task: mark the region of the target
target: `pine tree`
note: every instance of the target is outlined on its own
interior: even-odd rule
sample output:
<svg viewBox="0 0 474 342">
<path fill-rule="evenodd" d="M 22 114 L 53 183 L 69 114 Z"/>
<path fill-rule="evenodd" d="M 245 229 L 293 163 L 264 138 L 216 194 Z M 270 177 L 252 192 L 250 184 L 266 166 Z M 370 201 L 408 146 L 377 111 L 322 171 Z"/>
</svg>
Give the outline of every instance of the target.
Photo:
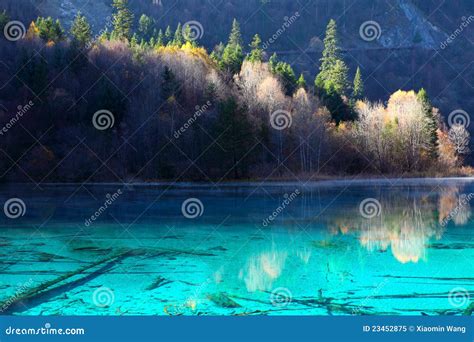
<svg viewBox="0 0 474 342">
<path fill-rule="evenodd" d="M 154 22 L 152 18 L 144 14 L 142 14 L 139 20 L 139 25 L 138 29 L 141 38 L 148 40 L 151 36 L 153 28 Z"/>
<path fill-rule="evenodd" d="M 70 32 L 73 38 L 73 41 L 77 43 L 81 47 L 83 47 L 91 41 L 92 37 L 92 33 L 91 28 L 85 17 L 79 12 L 76 16 L 72 25 Z"/>
<path fill-rule="evenodd" d="M 360 69 L 358 66 L 356 72 L 353 82 L 352 100 L 360 100 L 363 98 L 364 92 L 364 86 Z"/>
<path fill-rule="evenodd" d="M 239 72 L 243 61 L 243 51 L 241 43 L 242 40 L 240 31 L 240 27 L 236 19 L 234 19 L 228 43 L 225 48 L 223 52 L 222 58 L 220 64 L 220 68 L 225 71 L 229 73 L 234 74 Z"/>
<path fill-rule="evenodd" d="M 261 40 L 258 34 L 255 34 L 251 43 L 250 46 L 252 49 L 250 53 L 247 57 L 248 60 L 253 63 L 256 62 L 262 62 L 263 58 L 263 51 L 260 46 L 261 42 Z"/>
<path fill-rule="evenodd" d="M 349 89 L 348 76 L 348 68 L 340 56 L 340 49 L 338 44 L 337 27 L 335 20 L 331 19 L 327 26 L 324 42 L 324 48 L 321 60 L 320 71 L 315 80 L 315 86 L 320 95 L 324 103 L 331 113 L 332 117 L 338 123 L 344 120 L 349 120 L 354 118 L 354 112 L 349 108 L 343 99 Z"/>
<path fill-rule="evenodd" d="M 173 33 L 172 35 L 171 27 L 168 25 L 165 31 L 163 43 L 165 45 L 171 45 L 172 43 Z"/>
<path fill-rule="evenodd" d="M 234 18 L 233 20 L 231 32 L 229 38 L 228 44 L 231 45 L 242 45 L 242 38 L 240 28 L 240 26 L 237 20 Z"/>
<path fill-rule="evenodd" d="M 297 83 L 297 79 L 293 69 L 289 63 L 279 61 L 276 65 L 274 73 L 278 76 L 283 86 L 286 95 L 291 96 L 294 92 L 296 88 Z"/>
<path fill-rule="evenodd" d="M 160 29 L 158 33 L 155 45 L 155 47 L 160 47 L 164 45 L 165 45 L 164 40 L 164 38 L 162 30 Z"/>
<path fill-rule="evenodd" d="M 40 38 L 47 42 L 58 42 L 64 38 L 64 32 L 59 21 L 59 20 L 54 21 L 51 17 L 44 18 L 40 17 L 36 20 L 35 25 L 36 29 Z"/>
<path fill-rule="evenodd" d="M 331 70 L 335 66 L 336 61 L 340 59 L 340 49 L 338 45 L 337 29 L 337 25 L 335 19 L 331 19 L 328 24 L 326 29 L 326 33 L 324 41 L 324 49 L 322 54 L 320 70 L 320 74 L 323 79 L 326 79 Z"/>
<path fill-rule="evenodd" d="M 246 176 L 249 163 L 247 156 L 248 150 L 251 146 L 253 138 L 252 126 L 244 110 L 238 104 L 235 99 L 231 98 L 224 101 L 220 106 L 214 129 L 218 137 L 216 153 L 219 157 L 218 160 L 220 164 L 225 163 L 225 170 L 232 170 L 234 179 Z"/>
<path fill-rule="evenodd" d="M 276 71 L 276 67 L 278 62 L 278 58 L 276 53 L 273 53 L 269 60 L 270 71 L 273 73 L 277 72 Z"/>
<path fill-rule="evenodd" d="M 218 66 L 221 62 L 223 54 L 225 47 L 223 43 L 221 41 L 219 44 L 215 46 L 210 56 L 212 60 L 218 64 Z"/>
<path fill-rule="evenodd" d="M 171 43 L 175 46 L 180 47 L 184 44 L 184 40 L 181 23 L 178 23 L 174 36 L 173 43 Z"/>
<path fill-rule="evenodd" d="M 426 132 L 430 140 L 427 143 L 429 152 L 431 157 L 435 160 L 438 156 L 438 145 L 439 145 L 437 132 L 438 128 L 438 123 L 436 118 L 433 112 L 433 108 L 427 93 L 423 87 L 417 94 L 417 97 L 420 103 L 422 104 L 425 121 Z"/>
<path fill-rule="evenodd" d="M 302 88 L 305 89 L 306 87 L 306 83 L 303 73 L 301 73 L 300 76 L 297 81 L 297 86 L 298 88 Z"/>
<path fill-rule="evenodd" d="M 122 40 L 124 39 L 129 40 L 131 37 L 131 31 L 133 24 L 133 20 L 134 16 L 128 7 L 128 0 L 113 0 L 113 6 L 115 10 L 113 17 L 113 22 L 114 28 L 112 36 L 117 39 Z"/>
</svg>

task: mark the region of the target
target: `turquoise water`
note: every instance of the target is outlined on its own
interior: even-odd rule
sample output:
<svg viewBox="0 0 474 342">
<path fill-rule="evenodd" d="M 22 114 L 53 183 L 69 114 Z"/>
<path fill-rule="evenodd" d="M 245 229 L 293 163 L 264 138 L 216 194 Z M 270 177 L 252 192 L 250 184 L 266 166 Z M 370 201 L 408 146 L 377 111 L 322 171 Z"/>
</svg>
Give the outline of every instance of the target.
<svg viewBox="0 0 474 342">
<path fill-rule="evenodd" d="M 246 183 L 228 185 L 166 184 L 144 185 L 42 185 L 38 187 L 27 185 L 1 186 L 1 204 L 12 198 L 21 199 L 25 205 L 18 218 L 9 218 L 1 212 L 0 293 L 2 314 L 33 315 L 340 315 L 383 314 L 408 315 L 470 314 L 468 309 L 474 298 L 474 235 L 470 204 L 474 183 L 469 180 L 450 179 L 441 181 L 433 180 L 377 181 L 301 183 Z M 182 204 L 192 198 L 190 207 L 183 211 Z"/>
</svg>

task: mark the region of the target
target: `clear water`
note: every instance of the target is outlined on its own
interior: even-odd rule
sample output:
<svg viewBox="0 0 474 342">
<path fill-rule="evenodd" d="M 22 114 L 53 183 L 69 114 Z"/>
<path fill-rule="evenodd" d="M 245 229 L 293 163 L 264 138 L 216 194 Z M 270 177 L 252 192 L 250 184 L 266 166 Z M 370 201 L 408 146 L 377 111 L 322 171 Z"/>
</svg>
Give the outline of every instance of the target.
<svg viewBox="0 0 474 342">
<path fill-rule="evenodd" d="M 14 219 L 1 215 L 0 237 L 1 309 L 3 314 L 28 315 L 243 315 L 296 315 L 409 314 L 446 315 L 467 313 L 474 297 L 474 232 L 469 201 L 459 202 L 460 195 L 474 193 L 474 183 L 469 180 L 450 179 L 441 181 L 427 180 L 352 182 L 330 182 L 299 184 L 244 183 L 222 186 L 188 184 L 122 185 L 44 185 L 40 188 L 28 185 L 1 186 L 1 203 L 12 197 L 23 199 L 26 207 L 24 216 Z M 203 214 L 195 218 L 184 218 L 181 205 L 187 198 L 198 198 L 203 204 Z M 360 203 L 369 197 L 380 202 L 379 215 L 367 219 L 360 213 Z M 99 212 L 105 201 L 120 188 L 122 193 L 103 211 Z M 88 225 L 84 224 L 97 210 L 99 217 Z M 451 213 L 447 226 L 442 221 Z M 272 221 L 263 221 L 274 214 Z"/>
</svg>

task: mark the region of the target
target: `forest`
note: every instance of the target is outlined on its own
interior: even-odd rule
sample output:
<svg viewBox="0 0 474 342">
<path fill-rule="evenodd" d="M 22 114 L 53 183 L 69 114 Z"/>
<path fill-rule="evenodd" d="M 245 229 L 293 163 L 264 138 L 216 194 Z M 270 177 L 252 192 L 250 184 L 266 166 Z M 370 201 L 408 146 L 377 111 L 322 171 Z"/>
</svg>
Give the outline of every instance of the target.
<svg viewBox="0 0 474 342">
<path fill-rule="evenodd" d="M 337 22 L 331 19 L 327 25 L 318 73 L 311 78 L 296 74 L 292 66 L 276 54 L 268 55 L 258 31 L 251 41 L 244 41 L 238 20 L 229 21 L 229 38 L 210 51 L 199 44 L 203 29 L 199 22 L 186 22 L 173 27 L 161 27 L 159 22 L 146 14 L 136 17 L 131 11 L 127 0 L 113 0 L 113 16 L 105 19 L 100 34 L 94 34 L 86 17 L 78 12 L 70 30 L 66 31 L 59 20 L 49 17 L 39 17 L 24 28 L 15 26 L 7 11 L 0 12 L 0 30 L 5 33 L 0 40 L 0 134 L 2 139 L 0 172 L 2 180 L 54 182 L 186 180 L 215 181 L 239 179 L 295 179 L 331 176 L 380 175 L 453 175 L 470 173 L 463 161 L 469 153 L 470 136 L 459 116 L 447 118 L 433 104 L 424 88 L 396 90 L 386 102 L 367 100 L 361 69 L 351 70 L 342 56 Z"/>
</svg>

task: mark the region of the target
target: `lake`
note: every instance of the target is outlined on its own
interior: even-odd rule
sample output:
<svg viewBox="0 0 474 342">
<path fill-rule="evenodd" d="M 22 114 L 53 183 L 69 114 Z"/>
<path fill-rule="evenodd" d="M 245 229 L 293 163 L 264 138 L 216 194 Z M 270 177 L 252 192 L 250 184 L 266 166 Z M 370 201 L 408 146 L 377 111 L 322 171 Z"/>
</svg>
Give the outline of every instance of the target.
<svg viewBox="0 0 474 342">
<path fill-rule="evenodd" d="M 1 310 L 3 314 L 28 315 L 376 315 L 458 315 L 467 313 L 474 297 L 474 235 L 470 201 L 474 194 L 474 182 L 469 179 L 409 180 L 333 181 L 300 183 L 158 184 L 95 184 L 1 185 L 1 198 L 4 208 L 1 218 Z"/>
</svg>

